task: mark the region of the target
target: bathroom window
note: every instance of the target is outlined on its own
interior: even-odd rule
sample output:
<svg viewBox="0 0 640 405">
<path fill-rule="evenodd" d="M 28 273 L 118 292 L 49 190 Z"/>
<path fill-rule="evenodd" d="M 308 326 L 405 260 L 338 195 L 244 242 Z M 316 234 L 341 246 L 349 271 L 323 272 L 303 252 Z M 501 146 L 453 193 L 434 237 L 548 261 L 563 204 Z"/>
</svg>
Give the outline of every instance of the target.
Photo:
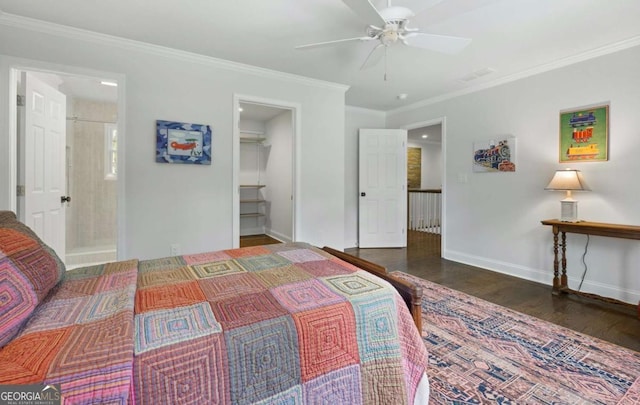
<svg viewBox="0 0 640 405">
<path fill-rule="evenodd" d="M 105 180 L 117 180 L 117 125 L 109 123 L 110 124 L 105 124 L 105 163 L 104 168 L 105 176 Z"/>
</svg>

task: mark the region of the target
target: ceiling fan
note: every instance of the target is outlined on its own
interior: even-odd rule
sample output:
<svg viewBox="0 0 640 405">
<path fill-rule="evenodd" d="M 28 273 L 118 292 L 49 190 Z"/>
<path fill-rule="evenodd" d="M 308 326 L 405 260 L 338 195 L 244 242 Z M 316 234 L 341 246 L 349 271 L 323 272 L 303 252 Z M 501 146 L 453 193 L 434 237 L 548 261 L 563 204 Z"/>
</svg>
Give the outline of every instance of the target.
<svg viewBox="0 0 640 405">
<path fill-rule="evenodd" d="M 376 65 L 386 53 L 387 48 L 399 42 L 405 45 L 449 54 L 454 54 L 460 52 L 470 43 L 472 39 L 466 38 L 433 34 L 421 32 L 416 28 L 408 28 L 409 20 L 417 14 L 408 8 L 399 6 L 391 6 L 391 0 L 387 0 L 387 7 L 379 10 L 368 0 L 343 0 L 343 2 L 367 24 L 365 36 L 330 41 L 297 46 L 296 49 L 310 49 L 353 42 L 363 42 L 378 41 L 377 45 L 371 50 L 360 69 L 362 70 Z"/>
</svg>

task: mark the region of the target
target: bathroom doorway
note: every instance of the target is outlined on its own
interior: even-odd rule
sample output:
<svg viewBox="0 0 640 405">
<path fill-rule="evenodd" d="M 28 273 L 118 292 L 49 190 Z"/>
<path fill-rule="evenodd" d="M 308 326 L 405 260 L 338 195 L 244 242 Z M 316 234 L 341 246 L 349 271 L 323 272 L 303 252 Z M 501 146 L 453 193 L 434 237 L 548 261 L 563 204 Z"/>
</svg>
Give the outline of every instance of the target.
<svg viewBox="0 0 640 405">
<path fill-rule="evenodd" d="M 46 239 L 56 232 L 63 240 L 56 251 L 69 269 L 77 267 L 117 260 L 118 247 L 118 192 L 119 188 L 118 155 L 119 138 L 118 129 L 118 81 L 56 72 L 15 68 L 13 72 L 15 90 L 20 99 L 16 111 L 16 134 L 17 190 L 16 209 L 19 219 L 31 226 L 39 221 L 33 219 L 39 216 L 30 209 L 29 199 L 33 198 L 32 188 L 33 179 L 48 178 L 47 170 L 62 171 L 60 184 L 55 188 L 60 195 L 58 211 L 62 220 L 56 221 L 42 220 L 38 230 L 39 236 L 49 244 Z M 46 141 L 42 145 L 61 151 L 56 159 L 44 159 L 42 165 L 27 165 L 31 148 L 25 140 L 34 127 L 28 117 L 32 108 L 32 100 L 37 100 L 39 91 L 27 93 L 27 81 L 38 82 L 41 87 L 62 95 L 62 135 L 53 140 L 45 134 Z M 48 160 L 57 168 L 48 169 Z M 45 148 L 44 156 L 49 156 L 49 150 Z"/>
</svg>

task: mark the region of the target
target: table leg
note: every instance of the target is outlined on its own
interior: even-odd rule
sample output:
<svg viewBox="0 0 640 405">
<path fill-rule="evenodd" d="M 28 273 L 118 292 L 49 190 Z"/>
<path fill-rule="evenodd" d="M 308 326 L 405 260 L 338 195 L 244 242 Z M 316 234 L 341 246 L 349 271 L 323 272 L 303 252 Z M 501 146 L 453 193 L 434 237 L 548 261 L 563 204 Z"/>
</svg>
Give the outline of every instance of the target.
<svg viewBox="0 0 640 405">
<path fill-rule="evenodd" d="M 568 283 L 566 271 L 567 262 L 566 257 L 566 233 L 562 232 L 562 266 L 562 271 L 560 283 L 560 287 L 562 288 L 566 288 L 568 287 Z"/>
<path fill-rule="evenodd" d="M 553 226 L 553 239 L 554 261 L 554 268 L 553 289 L 554 291 L 559 290 L 560 286 L 559 270 L 558 249 L 558 235 L 559 229 L 555 226 Z"/>
</svg>

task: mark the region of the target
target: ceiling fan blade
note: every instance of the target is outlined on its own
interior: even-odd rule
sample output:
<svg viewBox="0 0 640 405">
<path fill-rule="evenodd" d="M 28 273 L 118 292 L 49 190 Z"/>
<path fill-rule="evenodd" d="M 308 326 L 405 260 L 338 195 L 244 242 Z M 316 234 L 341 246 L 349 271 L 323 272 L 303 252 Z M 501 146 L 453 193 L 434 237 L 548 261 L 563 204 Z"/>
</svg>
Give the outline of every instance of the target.
<svg viewBox="0 0 640 405">
<path fill-rule="evenodd" d="M 311 49 L 328 46 L 332 46 L 341 44 L 346 43 L 360 41 L 367 41 L 375 39 L 370 37 L 358 37 L 354 38 L 350 38 L 331 41 L 316 43 L 304 45 L 296 46 L 295 49 L 305 50 L 307 49 Z"/>
<path fill-rule="evenodd" d="M 378 64 L 382 58 L 384 54 L 384 45 L 380 43 L 374 47 L 368 55 L 361 67 L 360 70 L 364 70 L 374 66 Z"/>
<path fill-rule="evenodd" d="M 415 32 L 417 33 L 411 33 L 404 35 L 403 42 L 407 45 L 448 54 L 455 54 L 460 52 L 471 42 L 470 38 L 457 37 Z"/>
<path fill-rule="evenodd" d="M 386 21 L 384 19 L 373 5 L 370 0 L 343 0 L 344 3 L 356 14 L 365 22 L 369 25 L 382 28 L 386 25 Z"/>
</svg>

